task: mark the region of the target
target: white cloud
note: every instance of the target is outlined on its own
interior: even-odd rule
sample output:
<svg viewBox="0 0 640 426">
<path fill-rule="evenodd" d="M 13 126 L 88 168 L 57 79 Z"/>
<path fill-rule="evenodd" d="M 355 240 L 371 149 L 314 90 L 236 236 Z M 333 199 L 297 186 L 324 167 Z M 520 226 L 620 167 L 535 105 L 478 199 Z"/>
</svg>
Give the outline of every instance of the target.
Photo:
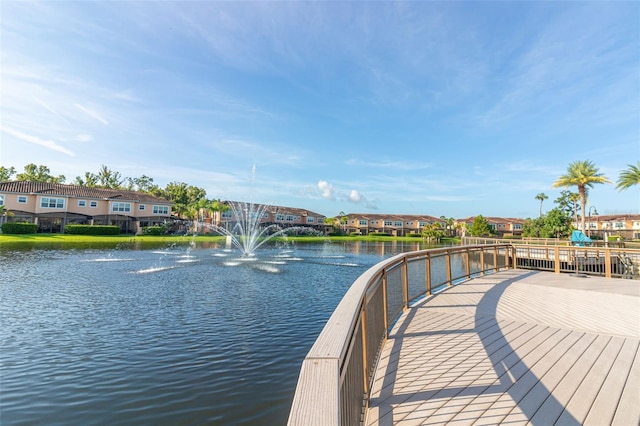
<svg viewBox="0 0 640 426">
<path fill-rule="evenodd" d="M 351 191 L 348 198 L 349 201 L 357 204 L 363 201 L 364 201 L 364 197 L 356 190 L 351 190 Z"/>
<path fill-rule="evenodd" d="M 95 111 L 89 109 L 79 104 L 75 103 L 74 106 L 82 111 L 89 116 L 95 119 L 105 125 L 109 124 L 107 120 L 103 118 L 100 114 Z"/>
<path fill-rule="evenodd" d="M 78 142 L 88 142 L 93 140 L 93 139 L 92 135 L 88 134 L 78 134 L 77 136 L 76 134 L 75 140 Z"/>
<path fill-rule="evenodd" d="M 61 152 L 70 156 L 75 156 L 75 153 L 65 148 L 54 141 L 42 139 L 36 136 L 29 135 L 4 126 L 0 129 L 4 132 L 14 137 L 30 143 L 42 146 L 46 148 Z"/>
<path fill-rule="evenodd" d="M 333 185 L 332 186 L 329 182 L 322 180 L 320 180 L 317 185 L 317 187 L 321 194 L 322 198 L 328 199 L 331 200 L 335 199 L 335 191 Z"/>
</svg>

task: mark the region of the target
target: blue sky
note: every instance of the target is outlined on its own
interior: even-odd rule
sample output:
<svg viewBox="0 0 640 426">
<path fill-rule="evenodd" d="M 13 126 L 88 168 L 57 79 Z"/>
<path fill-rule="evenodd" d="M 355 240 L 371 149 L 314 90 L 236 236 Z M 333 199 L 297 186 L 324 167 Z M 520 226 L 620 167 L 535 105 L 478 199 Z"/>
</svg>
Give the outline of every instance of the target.
<svg viewBox="0 0 640 426">
<path fill-rule="evenodd" d="M 151 176 L 161 187 L 174 180 L 205 188 L 208 198 L 243 200 L 305 208 L 329 216 L 344 212 L 423 214 L 460 218 L 473 215 L 532 218 L 539 212 L 538 192 L 549 195 L 543 210 L 550 209 L 561 190 L 550 187 L 571 161 L 590 160 L 615 183 L 621 170 L 640 159 L 640 2 L 152 2 L 67 1 L 63 2 L 4 1 L 0 4 L 1 34 L 0 165 L 22 171 L 26 163 L 46 164 L 54 175 L 65 174 L 68 183 L 88 171 L 96 173 L 102 164 L 128 177 Z M 591 192 L 589 201 L 601 214 L 640 213 L 640 190 L 615 191 L 615 185 L 597 185 Z"/>
</svg>

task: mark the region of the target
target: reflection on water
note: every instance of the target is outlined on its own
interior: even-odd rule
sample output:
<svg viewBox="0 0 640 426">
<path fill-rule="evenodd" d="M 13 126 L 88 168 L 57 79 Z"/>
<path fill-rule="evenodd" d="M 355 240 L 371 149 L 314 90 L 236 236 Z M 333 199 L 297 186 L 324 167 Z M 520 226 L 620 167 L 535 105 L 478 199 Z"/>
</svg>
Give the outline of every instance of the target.
<svg viewBox="0 0 640 426">
<path fill-rule="evenodd" d="M 5 246 L 0 253 L 0 308 L 3 323 L 0 331 L 2 387 L 0 406 L 3 424 L 285 424 L 302 360 L 348 286 L 369 267 L 394 253 L 415 249 L 415 245 L 358 242 L 353 244 L 323 244 L 265 248 L 250 262 L 220 247 L 179 247 L 145 250 L 130 247 L 115 249 L 22 250 Z"/>
</svg>

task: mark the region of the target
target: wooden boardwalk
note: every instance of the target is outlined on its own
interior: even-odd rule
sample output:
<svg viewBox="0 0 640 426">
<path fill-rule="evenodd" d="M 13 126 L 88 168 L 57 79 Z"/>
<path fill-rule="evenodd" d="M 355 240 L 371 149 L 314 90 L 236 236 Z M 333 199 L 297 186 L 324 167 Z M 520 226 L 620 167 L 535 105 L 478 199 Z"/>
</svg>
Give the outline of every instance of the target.
<svg viewBox="0 0 640 426">
<path fill-rule="evenodd" d="M 499 424 L 568 425 L 640 425 L 640 282 L 634 281 L 520 270 L 510 270 L 479 278 L 449 289 L 415 305 L 395 325 L 384 348 L 378 365 L 365 425 L 491 425 Z"/>
</svg>

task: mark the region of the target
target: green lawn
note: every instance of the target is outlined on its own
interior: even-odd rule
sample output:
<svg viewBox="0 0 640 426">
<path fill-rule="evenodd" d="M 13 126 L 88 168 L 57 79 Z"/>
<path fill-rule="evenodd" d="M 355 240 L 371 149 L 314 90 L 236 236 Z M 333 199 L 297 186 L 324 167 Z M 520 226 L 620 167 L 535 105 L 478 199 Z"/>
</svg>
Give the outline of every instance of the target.
<svg viewBox="0 0 640 426">
<path fill-rule="evenodd" d="M 122 243 L 152 243 L 157 244 L 184 243 L 188 243 L 195 240 L 197 242 L 224 242 L 226 237 L 217 235 L 199 235 L 195 237 L 189 236 L 141 236 L 135 235 L 99 236 L 71 235 L 67 234 L 44 234 L 37 234 L 13 235 L 0 234 L 0 244 L 19 243 L 68 244 L 99 243 L 111 243 L 115 245 Z M 286 238 L 288 241 L 301 242 L 323 242 L 328 241 L 337 242 L 360 241 L 391 241 L 414 242 L 422 242 L 422 238 L 414 237 L 364 236 L 335 236 L 319 237 L 301 236 L 299 237 L 291 236 Z M 442 243 L 459 243 L 460 239 L 443 239 Z"/>
</svg>

